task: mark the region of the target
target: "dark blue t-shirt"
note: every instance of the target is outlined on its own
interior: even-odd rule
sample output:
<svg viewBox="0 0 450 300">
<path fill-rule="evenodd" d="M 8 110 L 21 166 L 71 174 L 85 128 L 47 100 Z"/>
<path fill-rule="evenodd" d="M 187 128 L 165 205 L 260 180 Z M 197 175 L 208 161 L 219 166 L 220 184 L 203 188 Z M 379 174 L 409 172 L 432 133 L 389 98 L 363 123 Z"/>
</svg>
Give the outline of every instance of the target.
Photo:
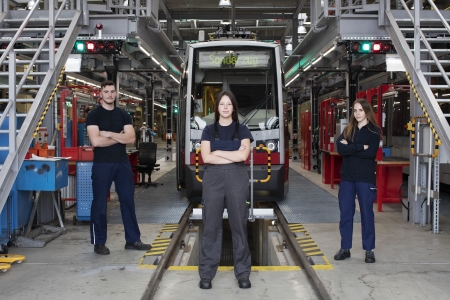
<svg viewBox="0 0 450 300">
<path fill-rule="evenodd" d="M 108 131 L 118 133 L 122 132 L 125 125 L 131 125 L 132 123 L 131 117 L 122 109 L 116 107 L 112 110 L 106 110 L 101 106 L 99 106 L 88 113 L 86 119 L 86 126 L 94 125 L 98 126 L 100 131 Z M 94 162 L 109 163 L 120 163 L 129 161 L 126 151 L 126 145 L 124 144 L 119 143 L 106 147 L 94 147 Z"/>
<path fill-rule="evenodd" d="M 228 140 L 232 141 L 234 135 L 236 123 L 234 120 L 230 125 L 226 126 L 221 126 L 219 122 L 217 122 L 219 134 L 219 140 Z M 210 124 L 205 127 L 202 133 L 201 141 L 210 141 L 212 145 L 215 140 L 214 128 L 214 124 Z M 250 142 L 253 142 L 254 140 L 250 131 L 245 125 L 239 124 L 239 131 L 238 138 L 240 142 L 244 139 L 250 139 Z M 212 148 L 211 151 L 215 151 Z"/>
</svg>

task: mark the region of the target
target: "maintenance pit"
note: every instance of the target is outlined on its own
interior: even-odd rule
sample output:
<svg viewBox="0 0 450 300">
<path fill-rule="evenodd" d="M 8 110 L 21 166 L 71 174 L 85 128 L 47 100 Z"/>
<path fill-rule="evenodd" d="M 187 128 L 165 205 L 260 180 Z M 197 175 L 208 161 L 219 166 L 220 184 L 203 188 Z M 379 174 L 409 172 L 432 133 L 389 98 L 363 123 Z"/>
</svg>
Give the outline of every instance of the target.
<svg viewBox="0 0 450 300">
<path fill-rule="evenodd" d="M 288 249 L 286 239 L 280 230 L 275 216 L 272 209 L 271 213 L 267 213 L 267 208 L 265 212 L 259 213 L 255 210 L 255 218 L 254 222 L 247 222 L 247 227 L 248 241 L 252 259 L 252 266 L 298 266 L 299 263 L 294 254 Z M 188 227 L 177 250 L 173 254 L 170 260 L 172 266 L 198 266 L 202 243 L 203 223 L 201 219 L 201 215 L 195 217 L 196 212 L 194 211 Z M 233 266 L 233 253 L 232 236 L 229 221 L 225 212 L 222 226 L 223 228 L 222 251 L 221 255 L 220 266 Z"/>
</svg>

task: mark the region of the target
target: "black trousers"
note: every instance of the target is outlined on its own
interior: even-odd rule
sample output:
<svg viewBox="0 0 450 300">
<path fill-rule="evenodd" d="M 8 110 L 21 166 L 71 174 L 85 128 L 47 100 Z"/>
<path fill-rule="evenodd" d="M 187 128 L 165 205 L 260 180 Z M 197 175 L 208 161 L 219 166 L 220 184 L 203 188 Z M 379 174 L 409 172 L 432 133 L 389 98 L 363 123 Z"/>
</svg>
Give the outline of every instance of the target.
<svg viewBox="0 0 450 300">
<path fill-rule="evenodd" d="M 204 227 L 199 267 L 199 274 L 201 279 L 214 279 L 220 262 L 222 243 L 222 224 L 224 208 L 226 207 L 232 235 L 234 267 L 234 271 L 236 279 L 248 278 L 251 271 L 251 257 L 247 239 L 247 224 L 249 212 L 248 206 L 246 202 L 249 190 L 249 177 L 245 166 L 242 162 L 237 164 L 217 165 L 207 165 L 202 184 L 203 186 L 203 191 L 202 195 L 204 204 L 202 216 Z"/>
<path fill-rule="evenodd" d="M 92 244 L 105 244 L 107 239 L 107 198 L 113 181 L 114 181 L 119 200 L 123 223 L 125 231 L 125 239 L 127 243 L 131 243 L 140 241 L 140 233 L 135 213 L 134 194 L 135 190 L 132 171 L 129 162 L 123 163 L 94 163 L 92 169 L 93 199 L 91 207 L 91 221 L 90 225 L 91 241 Z"/>
</svg>

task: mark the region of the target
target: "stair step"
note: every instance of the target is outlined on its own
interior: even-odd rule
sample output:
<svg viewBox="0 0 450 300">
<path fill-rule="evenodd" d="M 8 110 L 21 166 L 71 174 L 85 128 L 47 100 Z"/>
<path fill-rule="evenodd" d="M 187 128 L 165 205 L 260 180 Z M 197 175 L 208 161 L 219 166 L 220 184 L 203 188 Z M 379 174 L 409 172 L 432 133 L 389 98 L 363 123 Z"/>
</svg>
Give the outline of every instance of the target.
<svg viewBox="0 0 450 300">
<path fill-rule="evenodd" d="M 25 113 L 16 113 L 16 117 L 25 117 L 28 115 Z M 2 115 L 1 113 L 0 116 Z"/>
<path fill-rule="evenodd" d="M 31 63 L 33 61 L 29 60 L 16 60 L 16 65 L 27 65 Z M 50 62 L 47 60 L 37 60 L 33 63 L 36 64 L 47 64 Z M 5 60 L 3 63 L 4 65 L 9 64 L 9 60 Z"/>
<path fill-rule="evenodd" d="M 434 60 L 420 60 L 421 64 L 435 65 L 435 64 Z M 448 65 L 450 64 L 450 60 L 439 60 L 440 63 L 444 65 Z"/>
<path fill-rule="evenodd" d="M 423 72 L 421 73 L 425 76 L 443 76 L 441 72 Z M 448 73 L 444 73 L 448 76 L 450 76 L 450 72 Z"/>
<path fill-rule="evenodd" d="M 444 27 L 440 27 L 442 28 L 421 28 L 421 31 L 424 32 L 437 32 L 442 33 L 440 32 L 448 33 L 448 30 Z M 399 29 L 401 30 L 399 31 L 406 32 L 414 32 L 414 28 L 412 27 L 404 27 Z"/>
<path fill-rule="evenodd" d="M 0 151 L 8 151 L 9 149 L 9 147 L 0 147 Z M 2 164 L 2 166 L 3 166 L 3 165 Z"/>
<path fill-rule="evenodd" d="M 424 26 L 425 23 L 432 23 L 436 22 L 442 24 L 442 23 L 441 19 L 437 18 L 428 19 L 426 18 L 421 18 L 420 21 L 422 26 Z M 413 24 L 411 19 L 410 18 L 406 18 L 404 19 L 395 19 L 397 23 L 404 23 L 406 22 L 412 25 Z M 450 22 L 450 19 L 446 19 L 447 22 Z"/>
<path fill-rule="evenodd" d="M 446 43 L 450 42 L 450 37 L 443 37 L 441 38 L 427 38 L 426 40 L 430 43 Z M 405 38 L 406 41 L 411 43 L 414 42 L 414 38 Z"/>
<path fill-rule="evenodd" d="M 450 99 L 437 99 L 435 100 L 439 103 L 450 103 Z"/>
<path fill-rule="evenodd" d="M 450 53 L 450 49 L 432 49 L 434 53 Z M 423 53 L 429 53 L 428 49 L 420 49 L 420 52 Z M 412 48 L 410 48 L 413 53 L 414 51 L 414 49 Z"/>
<path fill-rule="evenodd" d="M 23 31 L 40 32 L 47 32 L 48 28 L 36 27 L 32 27 L 30 28 L 24 28 Z M 16 32 L 17 30 L 17 28 L 0 28 L 0 32 Z M 66 27 L 62 27 L 56 28 L 55 26 L 55 31 L 66 31 L 69 29 Z"/>
<path fill-rule="evenodd" d="M 24 98 L 20 99 L 16 99 L 16 102 L 21 103 L 35 102 L 33 98 L 27 99 L 28 98 Z M 0 99 L 0 103 L 10 102 L 9 101 L 9 99 L 1 98 Z"/>
<path fill-rule="evenodd" d="M 30 72 L 28 76 L 44 76 L 48 73 L 46 72 Z M 18 76 L 22 76 L 26 73 L 24 72 L 15 72 L 15 75 Z M 9 72 L 0 72 L 0 76 L 8 76 L 9 74 Z"/>
<path fill-rule="evenodd" d="M 44 37 L 20 37 L 15 41 L 20 42 L 36 42 L 44 40 Z M 0 40 L 0 42 L 7 43 L 9 43 L 12 39 L 12 37 L 1 37 Z M 57 41 L 61 41 L 64 39 L 62 38 L 56 38 L 53 40 Z"/>
<path fill-rule="evenodd" d="M 450 118 L 450 114 L 443 114 L 445 118 Z"/>
<path fill-rule="evenodd" d="M 42 18 L 31 18 L 29 21 L 29 23 L 40 22 L 47 22 L 48 24 L 49 19 L 44 17 Z M 17 18 L 19 19 L 4 19 L 3 22 L 6 23 L 18 23 L 22 24 L 23 23 L 23 19 Z M 71 22 L 72 20 L 72 18 L 59 18 L 55 21 L 58 22 Z"/>
<path fill-rule="evenodd" d="M 429 85 L 430 88 L 441 89 L 450 89 L 450 86 L 448 85 Z"/>
<path fill-rule="evenodd" d="M 33 53 L 37 52 L 38 49 L 36 48 L 26 48 L 24 49 L 14 49 L 13 48 L 14 52 L 19 53 Z M 42 49 L 41 52 L 49 52 L 49 49 Z M 4 53 L 5 51 L 5 49 L 1 49 L 0 52 L 0 53 Z M 54 49 L 57 50 L 57 49 L 58 48 Z"/>
<path fill-rule="evenodd" d="M 3 133 L 3 134 L 8 133 L 9 133 L 9 130 L 0 130 L 0 134 Z M 19 129 L 16 129 L 16 133 L 20 132 L 19 131 Z"/>
<path fill-rule="evenodd" d="M 29 88 L 32 89 L 38 89 L 42 86 L 40 85 L 23 85 L 22 88 L 23 89 Z M 9 85 L 0 85 L 0 89 L 8 89 L 9 87 Z"/>
</svg>

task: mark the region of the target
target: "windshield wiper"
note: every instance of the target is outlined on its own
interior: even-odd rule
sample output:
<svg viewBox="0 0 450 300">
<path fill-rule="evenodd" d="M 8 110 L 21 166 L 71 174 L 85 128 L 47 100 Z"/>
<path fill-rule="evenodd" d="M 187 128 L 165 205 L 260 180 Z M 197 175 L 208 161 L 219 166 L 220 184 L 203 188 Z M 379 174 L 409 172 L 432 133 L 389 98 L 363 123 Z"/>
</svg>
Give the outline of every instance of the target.
<svg viewBox="0 0 450 300">
<path fill-rule="evenodd" d="M 252 114 L 248 117 L 246 117 L 242 123 L 244 125 L 246 125 L 254 116 L 259 110 L 271 97 L 271 95 L 266 95 L 266 96 L 257 106 Z"/>
</svg>

